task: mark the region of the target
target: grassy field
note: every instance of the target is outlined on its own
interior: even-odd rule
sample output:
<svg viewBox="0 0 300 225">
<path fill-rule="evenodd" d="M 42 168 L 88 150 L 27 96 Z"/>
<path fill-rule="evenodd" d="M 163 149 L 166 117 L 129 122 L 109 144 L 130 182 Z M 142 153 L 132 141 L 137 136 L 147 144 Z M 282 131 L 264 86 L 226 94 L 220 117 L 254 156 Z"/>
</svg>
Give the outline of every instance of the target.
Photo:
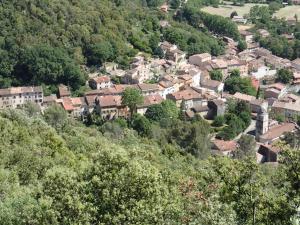
<svg viewBox="0 0 300 225">
<path fill-rule="evenodd" d="M 264 4 L 259 4 L 249 3 L 242 6 L 225 5 L 221 5 L 217 8 L 210 6 L 202 8 L 203 11 L 208 13 L 222 16 L 226 17 L 230 17 L 230 14 L 234 11 L 236 11 L 237 12 L 239 16 L 244 16 L 244 15 L 249 13 L 251 8 L 252 7 L 256 5 L 262 5 Z"/>
<path fill-rule="evenodd" d="M 294 6 L 287 6 L 283 8 L 282 8 L 277 12 L 276 12 L 274 16 L 281 18 L 291 19 L 295 19 L 294 18 L 295 13 L 298 17 L 299 19 L 300 17 L 300 6 L 292 5 Z"/>
<path fill-rule="evenodd" d="M 244 16 L 244 15 L 249 13 L 251 8 L 252 7 L 256 5 L 267 5 L 265 4 L 259 4 L 249 3 L 242 6 L 234 6 L 229 4 L 225 5 L 220 5 L 219 8 L 215 8 L 211 6 L 205 7 L 200 10 L 202 10 L 208 13 L 222 16 L 226 17 L 230 17 L 230 15 L 233 11 L 237 12 L 239 16 Z M 292 5 L 294 6 L 287 6 L 283 8 L 282 8 L 277 12 L 273 15 L 280 18 L 293 19 L 295 14 L 297 15 L 300 20 L 300 6 Z"/>
</svg>

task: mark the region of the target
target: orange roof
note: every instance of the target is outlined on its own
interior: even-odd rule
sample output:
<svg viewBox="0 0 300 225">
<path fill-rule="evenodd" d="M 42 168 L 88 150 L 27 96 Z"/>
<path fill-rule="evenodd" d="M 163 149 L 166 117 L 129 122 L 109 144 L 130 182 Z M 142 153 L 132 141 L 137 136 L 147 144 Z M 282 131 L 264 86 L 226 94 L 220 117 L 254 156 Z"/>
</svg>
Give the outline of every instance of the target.
<svg viewBox="0 0 300 225">
<path fill-rule="evenodd" d="M 233 151 L 237 149 L 238 145 L 236 141 L 229 141 L 219 140 L 217 139 L 213 141 L 213 143 L 215 147 L 216 148 L 220 151 Z"/>
<path fill-rule="evenodd" d="M 61 86 L 60 84 L 58 88 L 59 90 L 59 96 L 62 97 L 66 97 L 71 95 L 69 88 L 66 86 L 61 84 Z"/>
<path fill-rule="evenodd" d="M 106 95 L 108 96 L 102 96 L 98 97 L 99 103 L 100 106 L 103 107 L 114 107 L 121 106 L 122 101 L 122 97 L 120 96 L 110 95 Z"/>
<path fill-rule="evenodd" d="M 202 95 L 195 91 L 191 89 L 186 90 L 180 91 L 170 94 L 169 96 L 172 96 L 170 97 L 176 100 L 180 100 L 185 99 L 183 100 L 199 99 L 203 96 Z"/>
<path fill-rule="evenodd" d="M 268 88 L 274 88 L 280 91 L 284 89 L 285 87 L 285 85 L 281 83 L 273 83 L 275 84 L 271 84 Z"/>
<path fill-rule="evenodd" d="M 287 132 L 291 132 L 295 130 L 296 127 L 295 124 L 291 123 L 283 123 L 285 124 L 280 124 L 272 128 L 267 132 L 261 136 L 261 138 L 271 140 L 275 139 L 283 135 L 283 133 Z"/>
<path fill-rule="evenodd" d="M 239 100 L 240 100 L 248 102 L 255 100 L 255 97 L 250 95 L 245 94 L 237 92 L 232 96 L 235 98 Z"/>
<path fill-rule="evenodd" d="M 75 98 L 65 97 L 63 99 L 62 97 L 62 101 L 61 103 L 66 111 L 71 111 L 78 107 L 81 107 L 82 105 L 82 99 L 78 97 Z"/>
<path fill-rule="evenodd" d="M 109 82 L 110 81 L 110 77 L 106 76 L 99 76 L 97 77 L 96 77 L 90 80 L 92 80 L 96 82 L 96 83 L 100 83 Z"/>
<path fill-rule="evenodd" d="M 156 94 L 157 95 L 152 95 L 146 96 L 144 97 L 144 101 L 143 105 L 139 106 L 140 107 L 147 107 L 152 105 L 159 104 L 164 100 L 160 95 Z"/>
<path fill-rule="evenodd" d="M 40 86 L 34 86 L 32 87 L 13 87 L 5 89 L 0 89 L 0 96 L 11 95 L 17 94 L 28 93 L 43 92 L 42 87 Z"/>
</svg>

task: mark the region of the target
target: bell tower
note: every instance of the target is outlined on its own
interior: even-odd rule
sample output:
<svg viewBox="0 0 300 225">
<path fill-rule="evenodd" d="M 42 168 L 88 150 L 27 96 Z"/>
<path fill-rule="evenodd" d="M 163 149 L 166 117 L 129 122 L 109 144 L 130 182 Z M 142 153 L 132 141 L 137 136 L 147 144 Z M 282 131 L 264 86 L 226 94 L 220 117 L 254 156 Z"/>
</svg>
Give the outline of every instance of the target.
<svg viewBox="0 0 300 225">
<path fill-rule="evenodd" d="M 269 129 L 269 123 L 268 106 L 268 102 L 265 102 L 261 105 L 260 110 L 257 114 L 256 127 L 256 140 L 258 141 L 260 140 L 260 136 L 266 133 Z"/>
</svg>

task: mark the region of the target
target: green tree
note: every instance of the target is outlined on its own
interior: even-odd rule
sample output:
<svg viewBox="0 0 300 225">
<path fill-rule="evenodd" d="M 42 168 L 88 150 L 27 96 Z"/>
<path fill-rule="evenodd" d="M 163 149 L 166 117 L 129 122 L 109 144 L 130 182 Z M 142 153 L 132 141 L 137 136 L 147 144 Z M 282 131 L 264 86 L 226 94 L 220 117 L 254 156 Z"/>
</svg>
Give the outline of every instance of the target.
<svg viewBox="0 0 300 225">
<path fill-rule="evenodd" d="M 181 4 L 181 0 L 171 0 L 170 3 L 171 7 L 174 9 L 180 8 L 179 7 Z"/>
<path fill-rule="evenodd" d="M 287 69 L 283 68 L 284 69 L 280 69 L 277 74 L 277 80 L 285 84 L 290 83 L 292 81 L 293 77 L 293 72 Z"/>
<path fill-rule="evenodd" d="M 65 110 L 60 106 L 56 105 L 54 105 L 47 108 L 44 113 L 44 117 L 46 122 L 53 127 L 57 129 L 61 129 L 62 128 L 66 125 L 67 119 L 67 114 Z"/>
<path fill-rule="evenodd" d="M 145 114 L 146 117 L 151 120 L 158 121 L 162 120 L 163 119 L 177 119 L 178 117 L 179 111 L 176 105 L 173 101 L 169 100 L 165 100 L 160 104 L 156 104 L 149 107 L 148 108 Z"/>
<path fill-rule="evenodd" d="M 238 148 L 234 153 L 234 157 L 238 159 L 242 159 L 246 157 L 250 157 L 254 158 L 255 156 L 256 141 L 255 140 L 253 136 L 247 135 L 242 135 L 238 141 Z"/>
<path fill-rule="evenodd" d="M 79 66 L 75 65 L 74 61 L 70 58 L 64 50 L 58 48 L 54 48 L 47 45 L 37 45 L 37 46 L 26 48 L 22 53 L 20 57 L 21 58 L 19 62 L 16 66 L 16 72 L 18 75 L 18 79 L 22 80 L 22 83 L 38 85 L 39 84 L 53 85 L 62 83 L 70 86 L 75 90 L 85 83 L 85 76 L 80 70 Z"/>
<path fill-rule="evenodd" d="M 219 127 L 223 126 L 225 122 L 225 120 L 224 116 L 216 116 L 214 119 L 213 124 L 212 122 L 212 126 Z"/>
<path fill-rule="evenodd" d="M 132 88 L 126 88 L 122 96 L 122 104 L 129 107 L 130 111 L 130 117 L 132 117 L 135 112 L 137 108 L 137 105 L 142 104 L 144 99 L 141 93 L 138 89 Z"/>
<path fill-rule="evenodd" d="M 101 65 L 107 61 L 108 60 L 113 60 L 115 57 L 114 50 L 111 44 L 112 43 L 105 41 L 107 42 L 101 42 L 90 46 L 87 51 L 87 55 L 88 63 L 92 65 Z"/>
<path fill-rule="evenodd" d="M 235 11 L 234 11 L 230 14 L 230 18 L 233 18 L 234 16 L 238 16 L 237 12 Z"/>
<path fill-rule="evenodd" d="M 222 81 L 223 79 L 223 75 L 221 71 L 219 70 L 212 70 L 210 73 L 210 78 L 213 80 Z"/>
<path fill-rule="evenodd" d="M 238 92 L 254 96 L 256 95 L 256 91 L 254 87 L 253 87 L 250 79 L 248 78 L 236 77 L 234 76 L 227 79 L 226 79 L 225 83 L 224 90 L 229 92 L 231 94 Z"/>
<path fill-rule="evenodd" d="M 141 115 L 135 113 L 131 120 L 131 127 L 139 133 L 139 135 L 147 137 L 148 136 L 150 136 L 151 132 L 151 124 L 149 120 L 145 117 Z"/>
<path fill-rule="evenodd" d="M 239 40 L 238 42 L 238 46 L 237 46 L 240 52 L 241 51 L 245 51 L 243 50 L 247 49 L 247 43 L 243 40 Z"/>
</svg>

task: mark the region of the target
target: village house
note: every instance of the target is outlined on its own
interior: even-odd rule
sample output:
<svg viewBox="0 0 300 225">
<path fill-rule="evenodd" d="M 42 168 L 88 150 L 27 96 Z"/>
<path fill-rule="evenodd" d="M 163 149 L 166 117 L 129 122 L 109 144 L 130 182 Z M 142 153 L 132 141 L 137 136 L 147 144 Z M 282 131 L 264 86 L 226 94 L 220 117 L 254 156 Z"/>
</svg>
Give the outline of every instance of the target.
<svg viewBox="0 0 300 225">
<path fill-rule="evenodd" d="M 292 67 L 295 68 L 295 69 L 300 71 L 300 58 L 298 58 L 292 61 Z"/>
<path fill-rule="evenodd" d="M 165 3 L 165 5 L 164 3 L 161 7 L 160 5 L 160 10 L 165 13 L 167 13 L 169 8 L 168 4 Z"/>
<path fill-rule="evenodd" d="M 177 90 L 173 82 L 171 81 L 167 81 L 161 80 L 163 81 L 159 81 L 159 83 L 158 83 L 160 87 L 161 93 L 161 95 L 165 100 L 167 95 L 175 92 L 179 90 L 178 88 Z"/>
<path fill-rule="evenodd" d="M 159 95 L 163 94 L 161 92 L 160 86 L 157 84 L 152 84 L 140 83 L 142 84 L 138 84 L 137 87 L 141 92 L 143 96 L 151 95 L 155 95 L 159 94 Z"/>
<path fill-rule="evenodd" d="M 79 118 L 82 116 L 86 115 L 87 112 L 86 111 L 85 103 L 83 98 L 75 97 L 77 98 L 66 97 L 64 97 L 56 100 L 57 104 L 60 104 L 69 115 L 70 116 L 74 118 Z"/>
<path fill-rule="evenodd" d="M 278 156 L 281 151 L 282 150 L 278 147 L 273 145 L 264 144 L 260 144 L 258 151 L 259 154 L 263 156 L 260 162 L 263 163 L 274 163 L 278 162 Z"/>
<path fill-rule="evenodd" d="M 263 29 L 258 29 L 257 31 L 260 36 L 264 38 L 268 37 L 270 34 L 267 30 Z"/>
<path fill-rule="evenodd" d="M 253 77 L 254 77 L 259 80 L 264 79 L 266 77 L 274 77 L 276 75 L 277 71 L 278 70 L 273 70 L 266 66 L 262 66 L 257 69 L 257 70 L 252 72 L 251 75 Z"/>
<path fill-rule="evenodd" d="M 219 58 L 215 58 L 217 59 L 213 59 L 210 63 L 213 70 L 220 70 L 222 73 L 224 78 L 226 78 L 228 74 L 228 67 L 227 60 L 226 60 Z"/>
<path fill-rule="evenodd" d="M 225 102 L 223 100 L 219 99 L 215 99 L 213 100 L 209 100 L 207 104 L 207 105 L 209 109 L 209 113 L 208 111 L 207 118 L 209 119 L 213 119 L 217 116 L 223 116 L 225 114 L 226 106 Z"/>
<path fill-rule="evenodd" d="M 284 59 L 280 57 L 276 56 L 272 54 L 265 56 L 262 57 L 263 61 L 264 59 L 265 65 L 266 65 L 271 67 L 275 69 L 290 68 L 292 65 L 291 61 L 287 59 Z"/>
<path fill-rule="evenodd" d="M 300 96 L 290 93 L 289 93 L 285 95 L 281 98 L 280 99 L 281 102 L 292 103 L 300 103 Z"/>
<path fill-rule="evenodd" d="M 87 108 L 88 113 L 93 113 L 96 107 L 96 100 L 98 96 L 99 95 L 86 95 L 85 97 L 85 101 Z"/>
<path fill-rule="evenodd" d="M 278 99 L 287 93 L 287 89 L 285 85 L 281 83 L 277 83 L 269 85 L 267 89 L 265 90 L 264 95 L 266 99 L 269 98 L 273 98 Z"/>
<path fill-rule="evenodd" d="M 44 109 L 50 106 L 55 105 L 57 100 L 57 96 L 54 94 L 53 94 L 49 96 L 44 96 L 43 102 L 42 105 L 43 109 Z"/>
<path fill-rule="evenodd" d="M 300 114 L 300 104 L 299 102 L 295 103 L 291 102 L 287 102 L 275 101 L 272 106 L 272 112 L 275 112 L 273 113 L 282 115 L 286 118 L 295 118 L 295 116 L 299 116 Z"/>
<path fill-rule="evenodd" d="M 296 85 L 300 85 L 300 72 L 296 71 L 293 73 L 293 84 Z"/>
<path fill-rule="evenodd" d="M 0 107 L 1 109 L 6 108 L 17 108 L 22 106 L 28 102 L 32 102 L 37 104 L 41 106 L 42 105 L 44 96 L 43 95 L 43 90 L 41 86 L 35 86 L 31 87 L 13 87 L 5 89 L 0 89 Z"/>
<path fill-rule="evenodd" d="M 238 147 L 238 145 L 236 141 L 227 141 L 215 139 L 212 143 L 212 151 L 214 154 L 226 156 L 232 156 L 234 151 L 236 151 Z"/>
<path fill-rule="evenodd" d="M 252 51 L 250 52 L 254 51 L 254 50 L 259 48 L 260 47 L 259 44 L 260 43 L 254 42 L 250 43 L 247 43 L 247 50 Z"/>
<path fill-rule="evenodd" d="M 164 53 L 165 57 L 167 60 L 171 60 L 175 62 L 176 64 L 180 64 L 186 61 L 186 53 L 178 49 L 176 45 L 170 44 L 169 42 L 163 41 L 160 46 Z"/>
<path fill-rule="evenodd" d="M 250 101 L 250 108 L 252 113 L 259 113 L 260 111 L 261 105 L 265 104 L 269 105 L 268 104 L 264 99 L 254 99 Z"/>
<path fill-rule="evenodd" d="M 110 77 L 106 76 L 100 76 L 93 78 L 89 80 L 89 86 L 93 89 L 101 89 L 108 88 L 112 87 L 113 83 L 111 81 Z"/>
<path fill-rule="evenodd" d="M 253 33 L 250 32 L 245 30 L 241 30 L 239 31 L 244 40 L 248 43 L 254 42 L 253 41 L 254 36 Z"/>
<path fill-rule="evenodd" d="M 126 88 L 137 88 L 137 85 L 131 85 L 118 84 L 114 85 L 110 88 L 106 88 L 102 89 L 89 91 L 85 93 L 85 96 L 97 95 L 97 96 L 114 95 L 122 95 Z"/>
<path fill-rule="evenodd" d="M 201 66 L 204 62 L 208 62 L 212 60 L 212 56 L 208 53 L 203 53 L 201 54 L 196 54 L 189 57 L 189 63 L 194 65 Z"/>
<path fill-rule="evenodd" d="M 254 51 L 253 52 L 256 56 L 257 58 L 262 57 L 268 56 L 272 54 L 272 52 L 264 48 L 259 48 Z"/>
<path fill-rule="evenodd" d="M 191 111 L 195 114 L 193 115 L 198 115 L 202 117 L 203 118 L 207 118 L 208 113 L 209 111 L 209 107 L 206 105 L 201 105 L 203 106 L 197 105 L 199 106 L 195 106 L 191 108 Z"/>
<path fill-rule="evenodd" d="M 247 19 L 243 18 L 245 17 L 239 16 L 233 16 L 232 21 L 239 24 L 246 24 L 247 23 Z"/>
<path fill-rule="evenodd" d="M 236 92 L 233 96 L 233 98 L 239 101 L 243 101 L 250 104 L 250 102 L 256 99 L 254 96 L 249 95 L 238 92 Z"/>
<path fill-rule="evenodd" d="M 72 96 L 71 95 L 71 93 L 69 87 L 66 86 L 62 84 L 60 84 L 58 88 L 58 92 L 59 98 L 68 97 Z"/>
<path fill-rule="evenodd" d="M 137 106 L 137 113 L 140 113 L 138 114 L 144 115 L 146 112 L 149 106 L 155 105 L 156 104 L 160 104 L 164 99 L 160 95 L 156 94 L 154 95 L 149 95 L 144 97 L 144 103 L 142 104 Z"/>
<path fill-rule="evenodd" d="M 245 61 L 243 61 L 238 59 L 232 58 L 234 59 L 227 60 L 227 64 L 228 70 L 229 73 L 234 70 L 236 69 L 240 71 L 241 76 L 247 76 L 248 74 L 248 63 Z"/>
<path fill-rule="evenodd" d="M 204 79 L 206 80 L 201 81 L 201 87 L 207 88 L 207 89 L 215 91 L 217 93 L 221 93 L 223 91 L 224 87 L 224 83 L 223 83 L 219 81 L 208 79 Z"/>
<path fill-rule="evenodd" d="M 167 99 L 173 100 L 178 108 L 181 107 L 185 110 L 187 110 L 199 105 L 200 106 L 204 105 L 203 102 L 203 98 L 201 94 L 192 89 L 186 89 L 188 90 L 184 90 L 180 91 L 167 95 Z"/>
<path fill-rule="evenodd" d="M 259 137 L 259 142 L 263 143 L 264 144 L 271 144 L 278 140 L 281 136 L 282 138 L 286 132 L 293 132 L 297 129 L 296 128 L 295 124 L 291 123 L 282 123 L 284 124 L 279 124 L 269 128 L 270 129 Z"/>
<path fill-rule="evenodd" d="M 123 106 L 122 103 L 122 96 L 108 95 L 106 96 L 98 96 L 95 101 L 96 103 L 96 111 L 103 119 L 108 120 L 115 119 L 119 117 L 121 117 L 125 118 L 128 116 L 128 112 L 127 107 Z"/>
</svg>

